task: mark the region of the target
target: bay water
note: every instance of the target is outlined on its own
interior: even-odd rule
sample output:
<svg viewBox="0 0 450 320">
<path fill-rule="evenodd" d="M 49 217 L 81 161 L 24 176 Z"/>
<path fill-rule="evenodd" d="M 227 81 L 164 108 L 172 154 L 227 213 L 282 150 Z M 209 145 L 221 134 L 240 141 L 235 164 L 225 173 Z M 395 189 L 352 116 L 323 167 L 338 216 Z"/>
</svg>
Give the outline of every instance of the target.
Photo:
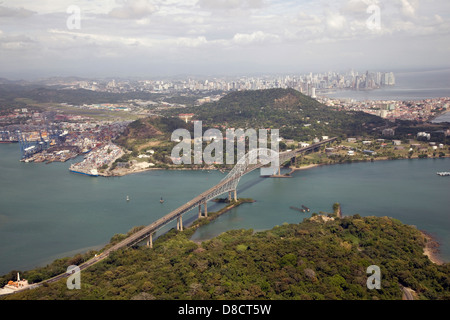
<svg viewBox="0 0 450 320">
<path fill-rule="evenodd" d="M 396 81 L 395 86 L 387 86 L 371 90 L 339 90 L 328 92 L 318 93 L 319 95 L 338 99 L 353 99 L 357 101 L 378 100 L 387 100 L 404 101 L 430 99 L 435 98 L 450 97 L 450 69 L 446 68 L 438 70 L 431 70 L 408 72 L 395 72 Z"/>
<path fill-rule="evenodd" d="M 65 163 L 23 163 L 19 161 L 20 152 L 18 144 L 0 144 L 0 275 L 13 270 L 26 270 L 45 265 L 53 260 L 104 246 L 114 234 L 125 233 L 135 226 L 148 225 L 219 182 L 226 175 L 217 171 L 151 171 L 114 178 L 92 177 L 71 173 L 68 169 L 71 163 L 81 159 L 75 159 Z M 384 161 L 326 166 L 295 172 L 292 178 L 261 178 L 257 170 L 243 177 L 238 188 L 238 197 L 253 198 L 257 202 L 244 204 L 219 217 L 211 223 L 197 230 L 192 240 L 208 239 L 228 230 L 241 228 L 259 230 L 265 230 L 284 223 L 298 223 L 315 212 L 331 212 L 334 202 L 340 202 L 344 215 L 379 216 L 391 216 L 431 234 L 441 243 L 441 259 L 450 262 L 450 177 L 436 176 L 437 171 L 450 171 L 450 159 L 417 159 L 413 160 Z M 312 210 L 308 213 L 300 213 L 288 207 L 305 205 Z M 196 218 L 198 211 L 193 209 L 183 219 L 186 224 Z M 208 202 L 208 211 L 216 211 L 224 205 Z M 175 221 L 157 233 L 164 232 L 176 226 Z M 161 196 L 165 200 L 162 205 L 159 201 Z"/>
</svg>

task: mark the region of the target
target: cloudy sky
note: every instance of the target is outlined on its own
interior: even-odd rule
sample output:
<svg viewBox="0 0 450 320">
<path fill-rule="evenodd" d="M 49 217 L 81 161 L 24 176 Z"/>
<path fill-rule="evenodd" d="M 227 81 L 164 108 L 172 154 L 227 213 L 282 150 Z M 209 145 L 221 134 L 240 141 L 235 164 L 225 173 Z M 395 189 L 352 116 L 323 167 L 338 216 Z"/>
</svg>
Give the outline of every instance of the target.
<svg viewBox="0 0 450 320">
<path fill-rule="evenodd" d="M 260 73 L 285 73 L 335 71 L 354 69 L 388 71 L 450 67 L 450 0 L 444 0 L 241 0 L 40 0 L 0 0 L 0 77 L 12 79 L 46 77 L 50 76 L 117 77 L 137 76 L 151 78 L 176 75 L 240 75 Z"/>
</svg>

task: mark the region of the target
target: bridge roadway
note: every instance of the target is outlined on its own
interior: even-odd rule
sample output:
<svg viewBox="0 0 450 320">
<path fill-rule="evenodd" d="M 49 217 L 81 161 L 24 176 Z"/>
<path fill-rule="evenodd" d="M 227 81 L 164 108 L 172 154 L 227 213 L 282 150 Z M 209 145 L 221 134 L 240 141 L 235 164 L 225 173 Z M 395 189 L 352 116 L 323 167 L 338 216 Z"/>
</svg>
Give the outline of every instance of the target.
<svg viewBox="0 0 450 320">
<path fill-rule="evenodd" d="M 192 209 L 205 203 L 212 198 L 228 191 L 221 192 L 222 188 L 227 186 L 232 180 L 238 179 L 243 175 L 261 167 L 265 165 L 258 163 L 247 168 L 239 177 L 233 176 L 227 179 L 222 180 L 220 183 L 202 193 L 185 204 L 140 230 L 131 235 L 98 255 L 87 261 L 79 266 L 80 270 L 83 270 L 96 263 L 106 258 L 112 252 L 125 247 L 134 245 L 152 236 L 152 234 L 169 223 Z M 288 160 L 297 156 L 302 153 L 314 150 L 325 144 L 330 143 L 338 138 L 331 138 L 315 144 L 302 148 L 280 153 L 279 156 L 280 159 L 279 164 L 281 165 Z M 42 282 L 51 283 L 59 280 L 70 275 L 65 273 Z"/>
<path fill-rule="evenodd" d="M 165 216 L 159 219 L 123 240 L 117 244 L 105 251 L 104 254 L 107 255 L 111 252 L 126 246 L 131 246 L 142 241 L 170 222 L 187 212 L 211 199 L 211 195 L 217 196 L 217 190 L 219 190 L 230 182 L 230 180 L 236 179 L 236 177 L 230 177 L 229 179 L 223 180 L 218 184 L 202 193 L 185 204 L 174 210 Z M 331 138 L 315 144 L 299 149 L 287 152 L 280 153 L 280 165 L 290 159 L 302 153 L 314 150 L 323 145 L 336 140 L 336 138 Z M 264 165 L 260 163 L 248 168 L 242 175 L 259 168 Z"/>
</svg>

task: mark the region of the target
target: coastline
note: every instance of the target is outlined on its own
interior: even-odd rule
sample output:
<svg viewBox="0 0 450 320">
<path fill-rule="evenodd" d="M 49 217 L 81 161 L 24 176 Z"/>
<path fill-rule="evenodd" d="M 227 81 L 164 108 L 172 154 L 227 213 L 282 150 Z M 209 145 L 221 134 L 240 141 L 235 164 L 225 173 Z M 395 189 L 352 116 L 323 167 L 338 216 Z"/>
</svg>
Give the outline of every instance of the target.
<svg viewBox="0 0 450 320">
<path fill-rule="evenodd" d="M 424 248 L 424 255 L 425 255 L 429 258 L 431 262 L 438 265 L 442 265 L 446 263 L 441 259 L 441 258 L 439 254 L 439 248 L 440 244 L 437 240 L 433 238 L 433 236 L 422 230 L 420 230 L 420 231 L 426 242 Z"/>
<path fill-rule="evenodd" d="M 209 171 L 213 170 L 218 171 L 221 169 L 213 168 L 179 168 L 181 167 L 173 168 L 156 168 L 152 168 L 138 169 L 123 169 L 119 172 L 115 172 L 111 174 L 99 173 L 99 176 L 106 177 L 119 177 L 137 173 L 158 170 L 189 171 Z M 357 163 L 366 162 L 385 161 L 406 160 L 421 159 L 417 156 L 413 156 L 410 158 L 401 158 L 397 159 L 381 158 L 375 158 L 356 160 L 347 161 L 343 162 L 329 163 L 311 164 L 300 167 L 289 167 L 290 171 L 289 174 L 299 171 L 311 169 L 322 166 L 345 164 Z M 424 159 L 439 159 L 450 158 L 450 156 L 446 156 L 442 157 L 430 157 Z M 225 172 L 230 170 L 224 169 Z"/>
<path fill-rule="evenodd" d="M 99 176 L 106 177 L 120 177 L 128 175 L 133 174 L 151 171 L 171 170 L 172 171 L 205 171 L 218 170 L 220 169 L 212 168 L 161 168 L 157 168 L 151 167 L 153 168 L 135 169 L 127 170 L 123 170 L 119 172 L 115 172 L 111 174 L 99 173 Z"/>
<path fill-rule="evenodd" d="M 448 110 L 442 112 L 441 113 L 434 117 L 435 118 L 429 121 L 432 123 L 439 123 L 450 122 L 450 111 Z M 444 118 L 445 120 L 446 121 L 439 120 L 441 121 L 435 121 L 439 119 L 439 118 Z M 449 119 L 446 119 L 447 118 Z"/>
<path fill-rule="evenodd" d="M 322 166 L 327 166 L 345 164 L 359 163 L 366 162 L 387 161 L 408 160 L 421 159 L 417 156 L 412 156 L 414 157 L 408 158 L 391 159 L 387 158 L 372 159 L 356 160 L 352 160 L 348 162 L 327 163 L 317 164 L 312 164 L 297 168 L 293 167 L 290 167 L 292 173 L 296 171 L 298 171 L 310 169 Z M 450 158 L 450 156 L 445 156 L 443 157 L 436 157 L 424 158 L 427 159 L 441 159 Z"/>
</svg>

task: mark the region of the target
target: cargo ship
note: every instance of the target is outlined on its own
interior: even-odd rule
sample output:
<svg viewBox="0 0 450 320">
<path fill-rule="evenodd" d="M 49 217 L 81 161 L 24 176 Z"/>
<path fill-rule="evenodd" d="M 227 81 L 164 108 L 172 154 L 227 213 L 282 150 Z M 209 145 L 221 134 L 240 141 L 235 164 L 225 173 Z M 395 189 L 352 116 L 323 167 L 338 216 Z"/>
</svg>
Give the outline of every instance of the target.
<svg viewBox="0 0 450 320">
<path fill-rule="evenodd" d="M 442 176 L 450 176 L 450 172 L 437 172 L 437 175 Z"/>
<path fill-rule="evenodd" d="M 98 171 L 97 169 L 92 169 L 84 171 L 82 171 L 75 169 L 71 166 L 69 170 L 70 172 L 75 173 L 86 175 L 90 176 L 97 177 L 99 176 Z"/>
</svg>

